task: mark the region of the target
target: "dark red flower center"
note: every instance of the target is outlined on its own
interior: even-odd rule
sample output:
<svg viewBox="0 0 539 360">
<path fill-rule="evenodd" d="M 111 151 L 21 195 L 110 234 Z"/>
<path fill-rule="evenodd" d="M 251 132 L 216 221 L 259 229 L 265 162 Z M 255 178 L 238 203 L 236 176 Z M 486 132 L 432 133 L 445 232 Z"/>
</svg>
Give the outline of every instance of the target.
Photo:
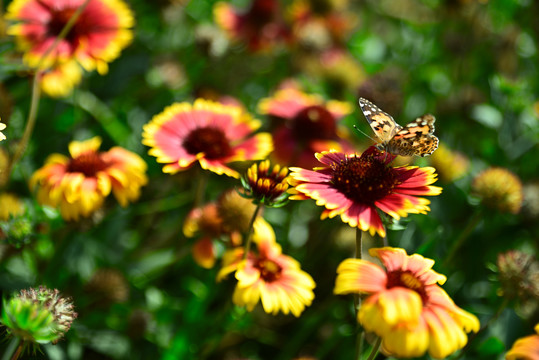
<svg viewBox="0 0 539 360">
<path fill-rule="evenodd" d="M 424 285 L 414 274 L 409 271 L 396 270 L 394 271 L 388 272 L 387 288 L 400 287 L 407 288 L 416 292 L 419 294 L 424 304 L 428 298 L 425 290 Z"/>
<path fill-rule="evenodd" d="M 60 34 L 62 30 L 76 11 L 76 8 L 66 8 L 62 9 L 49 9 L 51 12 L 51 16 L 50 20 L 48 24 L 48 35 L 56 37 Z M 68 42 L 73 42 L 77 39 L 78 35 L 77 23 L 75 23 L 65 38 Z M 78 19 L 80 20 L 80 16 Z"/>
<path fill-rule="evenodd" d="M 98 172 L 106 169 L 110 165 L 102 159 L 98 152 L 86 152 L 72 159 L 68 165 L 67 171 L 73 173 L 77 172 L 82 173 L 87 177 L 95 177 Z"/>
<path fill-rule="evenodd" d="M 255 264 L 254 267 L 258 269 L 261 275 L 261 278 L 266 282 L 270 282 L 277 281 L 281 277 L 282 269 L 280 265 L 273 261 L 268 259 L 263 258 L 258 260 Z"/>
<path fill-rule="evenodd" d="M 331 139 L 335 138 L 336 126 L 336 119 L 326 108 L 316 105 L 318 106 L 310 106 L 305 108 L 296 114 L 292 122 L 292 131 L 295 137 L 300 140 L 323 139 Z"/>
<path fill-rule="evenodd" d="M 213 127 L 203 127 L 191 131 L 184 141 L 183 146 L 190 154 L 195 155 L 200 153 L 204 153 L 208 159 L 215 159 L 224 157 L 228 155 L 230 151 L 230 144 L 223 131 Z"/>
<path fill-rule="evenodd" d="M 382 199 L 392 193 L 395 186 L 399 184 L 395 173 L 392 167 L 384 163 L 372 156 L 354 156 L 343 160 L 338 164 L 333 164 L 333 187 L 343 193 L 347 198 L 359 203 L 372 204 L 376 201 Z"/>
</svg>

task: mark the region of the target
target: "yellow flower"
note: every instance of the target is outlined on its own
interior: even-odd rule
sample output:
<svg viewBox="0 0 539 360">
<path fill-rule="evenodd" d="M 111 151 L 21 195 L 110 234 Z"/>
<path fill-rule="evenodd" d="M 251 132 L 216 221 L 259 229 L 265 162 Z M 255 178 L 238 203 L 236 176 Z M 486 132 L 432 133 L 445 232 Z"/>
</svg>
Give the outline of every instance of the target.
<svg viewBox="0 0 539 360">
<path fill-rule="evenodd" d="M 539 324 L 535 325 L 535 330 L 537 334 L 518 339 L 513 345 L 506 355 L 506 360 L 539 360 Z"/>
<path fill-rule="evenodd" d="M 6 136 L 0 131 L 0 141 L 2 141 L 6 139 Z M 0 130 L 3 130 L 6 128 L 6 125 L 2 123 L 0 123 Z"/>
<path fill-rule="evenodd" d="M 52 97 L 63 97 L 68 96 L 81 81 L 82 77 L 82 71 L 79 65 L 74 61 L 70 61 L 57 65 L 41 74 L 41 87 L 44 93 Z"/>
<path fill-rule="evenodd" d="M 24 204 L 18 197 L 13 194 L 7 193 L 0 193 L 0 220 L 7 221 L 11 216 L 15 216 L 22 215 L 25 210 Z"/>
<path fill-rule="evenodd" d="M 523 200 L 523 194 L 522 185 L 518 177 L 507 169 L 493 167 L 485 170 L 475 177 L 472 184 L 472 192 L 479 197 L 484 205 L 502 212 L 518 213 L 521 207 Z"/>
<path fill-rule="evenodd" d="M 60 154 L 53 154 L 46 160 L 46 164 L 34 173 L 30 181 L 31 188 L 39 187 L 37 195 L 38 201 L 42 204 L 53 206 L 59 206 L 63 218 L 67 220 L 78 220 L 80 216 L 87 217 L 100 208 L 105 198 L 112 192 L 120 204 L 125 207 L 130 202 L 139 198 L 141 186 L 147 184 L 146 163 L 136 154 L 119 147 L 114 147 L 106 152 L 98 152 L 101 142 L 100 137 L 95 137 L 82 142 L 74 141 L 69 144 L 70 158 Z"/>
<path fill-rule="evenodd" d="M 453 151 L 443 143 L 440 143 L 438 148 L 430 157 L 431 165 L 436 168 L 442 181 L 447 182 L 451 182 L 463 176 L 468 172 L 470 165 L 470 161 L 461 153 Z"/>
<path fill-rule="evenodd" d="M 443 284 L 447 278 L 431 269 L 435 262 L 418 254 L 407 255 L 405 249 L 386 247 L 370 249 L 369 254 L 379 258 L 386 269 L 368 261 L 359 259 L 346 259 L 339 265 L 334 294 L 358 293 L 367 295 L 358 312 L 358 320 L 367 331 L 373 332 L 382 338 L 382 346 L 385 351 L 397 357 L 418 357 L 427 352 L 434 358 L 444 358 L 465 346 L 467 342 L 466 333 L 472 331 L 477 332 L 480 326 L 478 318 L 458 307 L 438 284 Z"/>
<path fill-rule="evenodd" d="M 239 306 L 245 306 L 251 312 L 260 301 L 265 312 L 275 315 L 280 312 L 286 314 L 291 313 L 298 318 L 306 307 L 310 305 L 314 297 L 313 289 L 316 285 L 311 276 L 302 270 L 299 263 L 292 258 L 281 253 L 281 248 L 275 241 L 272 229 L 263 239 L 259 239 L 257 244 L 258 253 L 250 252 L 245 261 L 242 260 L 244 251 L 242 248 L 236 248 L 225 253 L 223 260 L 223 267 L 218 274 L 218 281 L 234 271 L 237 282 L 232 301 Z"/>
</svg>

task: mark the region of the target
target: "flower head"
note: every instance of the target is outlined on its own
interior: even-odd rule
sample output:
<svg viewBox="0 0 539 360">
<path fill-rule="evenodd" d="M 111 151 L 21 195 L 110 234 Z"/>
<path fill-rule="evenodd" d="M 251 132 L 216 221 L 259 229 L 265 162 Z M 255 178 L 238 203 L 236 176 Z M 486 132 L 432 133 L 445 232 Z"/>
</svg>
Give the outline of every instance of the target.
<svg viewBox="0 0 539 360">
<path fill-rule="evenodd" d="M 14 297 L 8 301 L 4 301 L 2 309 L 2 324 L 7 328 L 7 332 L 26 341 L 33 343 L 48 343 L 59 339 L 59 335 L 56 330 L 54 322 L 54 317 L 48 309 L 40 304 Z"/>
<path fill-rule="evenodd" d="M 307 94 L 295 88 L 285 88 L 277 91 L 271 98 L 262 99 L 258 107 L 260 113 L 269 115 L 276 119 L 285 122 L 274 130 L 273 137 L 275 144 L 274 158 L 281 164 L 309 167 L 315 166 L 314 153 L 332 148 L 342 151 L 353 151 L 353 146 L 347 141 L 343 139 L 346 130 L 338 126 L 338 121 L 343 117 L 351 112 L 352 108 L 349 104 L 337 101 L 330 101 L 326 102 L 320 97 Z"/>
<path fill-rule="evenodd" d="M 242 196 L 236 190 L 228 190 L 223 193 L 216 202 L 209 203 L 201 207 L 191 210 L 183 224 L 183 232 L 186 237 L 192 237 L 199 236 L 192 248 L 192 254 L 194 259 L 197 264 L 205 268 L 212 268 L 217 260 L 217 255 L 214 241 L 219 240 L 223 241 L 227 246 L 234 247 L 241 245 L 243 236 L 248 230 L 251 219 L 255 211 L 256 207 L 251 201 Z M 272 227 L 259 215 L 255 220 L 253 226 L 253 238 L 255 242 Z"/>
<path fill-rule="evenodd" d="M 242 180 L 245 193 L 242 195 L 248 198 L 253 199 L 254 203 L 259 204 L 276 207 L 283 206 L 286 202 L 288 194 L 286 192 L 289 186 L 287 180 L 288 170 L 286 167 L 282 168 L 277 164 L 271 170 L 269 159 L 257 164 L 253 164 L 247 171 L 247 175 Z"/>
<path fill-rule="evenodd" d="M 374 332 L 382 338 L 382 346 L 389 353 L 397 357 L 418 357 L 428 351 L 433 358 L 444 358 L 463 347 L 467 342 L 466 333 L 472 331 L 477 332 L 480 326 L 478 318 L 458 307 L 438 284 L 443 284 L 447 278 L 431 269 L 435 262 L 418 254 L 407 255 L 404 249 L 386 247 L 370 249 L 369 253 L 381 260 L 385 269 L 371 262 L 360 259 L 346 259 L 339 265 L 334 293 L 339 294 L 346 294 L 350 293 L 367 294 L 358 312 L 358 320 L 366 330 Z"/>
<path fill-rule="evenodd" d="M 316 158 L 326 166 L 317 168 L 313 171 L 299 168 L 290 168 L 291 185 L 295 186 L 291 191 L 294 195 L 289 198 L 300 200 L 311 198 L 315 200 L 317 204 L 326 208 L 322 214 L 322 218 L 333 217 L 340 215 L 342 220 L 350 225 L 373 234 L 377 232 L 381 237 L 385 236 L 385 230 L 377 209 L 388 214 L 394 218 L 406 217 L 410 213 L 425 213 L 430 210 L 428 206 L 429 200 L 416 196 L 421 195 L 437 195 L 441 193 L 441 187 L 431 186 L 436 180 L 435 169 L 430 167 L 419 168 L 415 166 L 393 167 L 388 164 L 395 157 L 380 152 L 374 147 L 370 147 L 361 156 L 355 155 L 348 155 L 335 151 L 317 153 Z"/>
<path fill-rule="evenodd" d="M 42 65 L 47 68 L 55 64 L 61 64 L 74 59 L 87 70 L 91 71 L 95 69 L 102 74 L 108 71 L 108 63 L 118 57 L 121 51 L 131 42 L 133 35 L 130 29 L 134 23 L 134 17 L 131 11 L 122 0 L 90 0 L 77 19 L 71 29 L 50 54 Z M 24 60 L 30 67 L 37 67 L 45 54 L 59 36 L 62 30 L 79 7 L 83 6 L 86 0 L 13 0 L 7 8 L 6 18 L 16 22 L 8 28 L 8 33 L 15 36 L 18 47 L 24 54 Z"/>
<path fill-rule="evenodd" d="M 514 343 L 512 347 L 507 353 L 505 357 L 506 360 L 539 360 L 539 323 L 535 327 L 536 334 L 525 337 L 519 339 Z"/>
<path fill-rule="evenodd" d="M 481 198 L 482 203 L 486 206 L 502 212 L 518 213 L 521 207 L 523 199 L 522 184 L 519 178 L 507 169 L 492 167 L 483 171 L 474 178 L 472 185 L 472 192 Z"/>
<path fill-rule="evenodd" d="M 518 312 L 522 315 L 529 315 L 539 308 L 539 263 L 533 255 L 527 254 L 517 250 L 512 250 L 505 253 L 499 254 L 497 259 L 498 275 L 501 287 L 498 294 L 510 299 L 518 299 Z"/>
<path fill-rule="evenodd" d="M 2 141 L 6 139 L 6 136 L 0 131 L 0 141 Z M 6 128 L 6 125 L 0 122 L 0 130 L 3 130 Z"/>
<path fill-rule="evenodd" d="M 468 172 L 470 165 L 470 161 L 461 153 L 454 151 L 447 147 L 444 143 L 440 143 L 437 150 L 430 157 L 430 162 L 438 171 L 441 179 L 445 182 L 451 182 L 460 178 Z"/>
<path fill-rule="evenodd" d="M 121 303 L 127 301 L 129 294 L 129 286 L 125 277 L 119 270 L 104 268 L 103 269 L 99 269 L 94 273 L 89 281 L 85 286 L 85 290 L 94 295 L 98 300 L 101 305 L 106 306 L 115 303 Z"/>
<path fill-rule="evenodd" d="M 257 243 L 258 253 L 250 252 L 245 261 L 242 260 L 244 251 L 241 247 L 226 252 L 223 259 L 223 266 L 218 275 L 218 281 L 234 271 L 237 282 L 232 301 L 239 306 L 246 306 L 248 311 L 252 311 L 260 301 L 265 312 L 275 315 L 280 311 L 286 314 L 291 313 L 298 318 L 306 307 L 310 305 L 314 297 L 313 291 L 315 284 L 310 275 L 300 269 L 300 265 L 296 260 L 281 253 L 281 248 L 274 240 L 274 233 L 270 233 L 270 236 L 260 239 Z"/>
<path fill-rule="evenodd" d="M 215 21 L 232 39 L 244 42 L 251 51 L 257 51 L 266 50 L 281 42 L 286 42 L 289 36 L 289 31 L 283 21 L 278 17 L 279 11 L 279 0 L 254 0 L 249 9 L 245 12 L 240 12 L 226 2 L 217 2 L 213 9 Z"/>
<path fill-rule="evenodd" d="M 16 195 L 9 193 L 0 193 L 0 221 L 8 221 L 10 217 L 13 217 L 24 214 L 25 208 L 24 204 Z"/>
<path fill-rule="evenodd" d="M 19 295 L 14 297 L 4 304 L 2 315 L 2 322 L 9 330 L 14 335 L 20 337 L 24 340 L 36 343 L 58 342 L 70 328 L 72 323 L 77 316 L 72 303 L 71 299 L 62 297 L 57 289 L 51 290 L 41 285 L 38 289 L 32 288 L 25 290 L 21 290 Z"/>
<path fill-rule="evenodd" d="M 147 183 L 146 168 L 146 163 L 136 154 L 119 147 L 114 147 L 106 152 L 98 152 L 102 140 L 98 137 L 81 142 L 75 141 L 69 144 L 70 158 L 60 154 L 53 154 L 46 160 L 46 164 L 34 173 L 30 181 L 31 188 L 39 187 L 37 195 L 38 201 L 42 204 L 53 206 L 59 206 L 63 218 L 67 220 L 78 220 L 80 216 L 87 217 L 102 206 L 104 199 L 112 192 L 122 207 L 139 198 L 141 187 Z"/>
<path fill-rule="evenodd" d="M 162 113 L 155 115 L 149 123 L 144 126 L 143 137 L 143 144 L 151 147 L 149 154 L 156 157 L 158 162 L 164 164 L 163 172 L 172 174 L 189 168 L 198 162 L 202 168 L 220 174 L 225 174 L 232 177 L 239 178 L 239 173 L 227 165 L 232 162 L 239 161 L 264 159 L 273 149 L 270 133 L 259 133 L 251 137 L 251 133 L 260 127 L 260 122 L 253 119 L 239 106 L 222 104 L 197 98 L 193 105 L 186 103 L 176 103 L 166 108 Z"/>
</svg>

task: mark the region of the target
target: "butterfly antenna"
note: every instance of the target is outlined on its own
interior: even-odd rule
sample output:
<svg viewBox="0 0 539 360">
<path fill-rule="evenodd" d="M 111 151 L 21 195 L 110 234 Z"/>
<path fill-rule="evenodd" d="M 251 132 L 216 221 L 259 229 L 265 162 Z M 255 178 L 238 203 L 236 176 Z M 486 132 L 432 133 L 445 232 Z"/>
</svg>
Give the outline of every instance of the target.
<svg viewBox="0 0 539 360">
<path fill-rule="evenodd" d="M 376 143 L 379 141 L 377 141 L 367 134 L 361 130 L 354 124 L 353 126 L 355 130 L 372 140 L 372 141 Z"/>
</svg>

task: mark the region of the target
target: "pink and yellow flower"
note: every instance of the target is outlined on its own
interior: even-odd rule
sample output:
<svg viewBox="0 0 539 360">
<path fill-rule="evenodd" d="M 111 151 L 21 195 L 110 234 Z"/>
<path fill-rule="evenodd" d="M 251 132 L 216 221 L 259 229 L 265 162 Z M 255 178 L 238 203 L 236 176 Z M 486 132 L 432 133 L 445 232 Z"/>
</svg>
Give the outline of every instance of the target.
<svg viewBox="0 0 539 360">
<path fill-rule="evenodd" d="M 310 306 L 314 297 L 313 291 L 315 283 L 310 275 L 301 270 L 299 262 L 290 257 L 282 254 L 280 245 L 275 242 L 275 235 L 271 229 L 265 233 L 259 232 L 259 239 L 254 239 L 258 249 L 258 253 L 250 252 L 244 262 L 243 260 L 244 248 L 236 248 L 225 253 L 223 260 L 223 267 L 218 274 L 218 281 L 234 271 L 237 282 L 232 301 L 239 306 L 245 306 L 251 312 L 260 301 L 265 312 L 275 315 L 280 312 L 286 314 L 291 313 L 298 318 L 304 310 L 306 306 Z"/>
<path fill-rule="evenodd" d="M 68 61 L 75 60 L 84 68 L 89 71 L 96 69 L 101 74 L 105 74 L 108 70 L 108 63 L 117 58 L 122 50 L 131 42 L 133 34 L 130 29 L 134 23 L 134 16 L 123 0 L 90 0 L 77 19 L 68 34 L 60 42 L 54 51 L 41 64 L 42 58 L 58 37 L 62 30 L 79 7 L 83 6 L 86 0 L 13 0 L 7 8 L 6 19 L 16 22 L 8 28 L 8 33 L 15 36 L 18 48 L 24 53 L 24 60 L 29 66 L 34 67 L 41 65 L 45 68 Z"/>
<path fill-rule="evenodd" d="M 140 188 L 147 183 L 146 169 L 147 165 L 138 155 L 120 147 L 114 147 L 106 152 L 98 152 L 102 140 L 98 136 L 82 142 L 74 141 L 69 144 L 70 157 L 59 154 L 53 154 L 48 157 L 45 165 L 34 173 L 30 181 L 31 188 L 38 187 L 37 200 L 42 204 L 60 208 L 61 216 L 67 220 L 78 220 L 80 216 L 87 217 L 101 207 L 106 197 L 112 192 L 120 205 L 125 207 L 128 203 L 137 200 L 140 194 Z"/>
<path fill-rule="evenodd" d="M 287 42 L 289 35 L 289 31 L 285 24 L 278 16 L 280 11 L 278 0 L 254 0 L 250 8 L 245 12 L 240 12 L 227 2 L 220 2 L 216 3 L 213 10 L 215 21 L 228 35 L 231 39 L 244 42 L 251 51 L 257 51 L 266 50 L 281 42 Z"/>
<path fill-rule="evenodd" d="M 512 347 L 507 353 L 505 357 L 506 360 L 539 360 L 539 323 L 535 327 L 536 334 L 525 337 L 519 339 L 514 343 Z"/>
<path fill-rule="evenodd" d="M 373 235 L 377 232 L 381 237 L 385 236 L 385 230 L 377 209 L 397 219 L 405 217 L 410 213 L 425 213 L 430 210 L 428 206 L 429 200 L 416 196 L 435 195 L 441 194 L 442 188 L 430 185 L 436 181 L 435 169 L 430 167 L 419 168 L 415 166 L 392 167 L 388 164 L 393 160 L 394 156 L 379 152 L 375 147 L 370 147 L 361 155 L 348 155 L 334 150 L 327 152 L 317 153 L 316 158 L 326 166 L 317 168 L 313 171 L 294 167 L 290 168 L 291 183 L 295 188 L 291 191 L 294 195 L 289 198 L 294 200 L 314 199 L 318 205 L 326 208 L 321 215 L 322 219 L 339 215 L 343 221 L 353 227 L 357 227 L 364 231 L 368 231 Z"/>
<path fill-rule="evenodd" d="M 151 147 L 149 154 L 157 158 L 157 162 L 165 164 L 162 172 L 173 174 L 187 169 L 197 163 L 204 169 L 220 174 L 225 174 L 232 177 L 239 178 L 239 173 L 227 165 L 231 162 L 264 159 L 273 149 L 271 135 L 267 133 L 261 133 L 251 136 L 252 132 L 259 128 L 262 123 L 251 118 L 242 107 L 234 105 L 227 105 L 198 98 L 193 105 L 185 102 L 173 104 L 157 115 L 143 128 L 143 144 Z"/>
<path fill-rule="evenodd" d="M 405 249 L 387 247 L 370 249 L 369 253 L 380 260 L 386 268 L 384 269 L 378 265 L 362 259 L 346 259 L 339 265 L 334 294 L 366 294 L 358 313 L 358 320 L 366 330 L 376 333 L 382 340 L 383 349 L 395 357 L 416 357 L 428 352 L 434 358 L 441 359 L 446 357 L 465 346 L 468 340 L 466 333 L 479 331 L 480 323 L 475 316 L 458 307 L 440 286 L 446 281 L 446 277 L 432 270 L 434 261 L 417 254 L 407 255 Z"/>
<path fill-rule="evenodd" d="M 307 94 L 293 87 L 288 87 L 278 90 L 272 97 L 261 100 L 257 108 L 260 113 L 269 115 L 284 123 L 276 128 L 273 133 L 275 148 L 274 156 L 277 162 L 286 165 L 292 165 L 310 168 L 317 165 L 313 153 L 331 149 L 342 151 L 353 151 L 353 147 L 346 139 L 346 129 L 338 126 L 338 121 L 353 110 L 350 104 L 332 100 L 326 102 L 319 96 Z"/>
</svg>

